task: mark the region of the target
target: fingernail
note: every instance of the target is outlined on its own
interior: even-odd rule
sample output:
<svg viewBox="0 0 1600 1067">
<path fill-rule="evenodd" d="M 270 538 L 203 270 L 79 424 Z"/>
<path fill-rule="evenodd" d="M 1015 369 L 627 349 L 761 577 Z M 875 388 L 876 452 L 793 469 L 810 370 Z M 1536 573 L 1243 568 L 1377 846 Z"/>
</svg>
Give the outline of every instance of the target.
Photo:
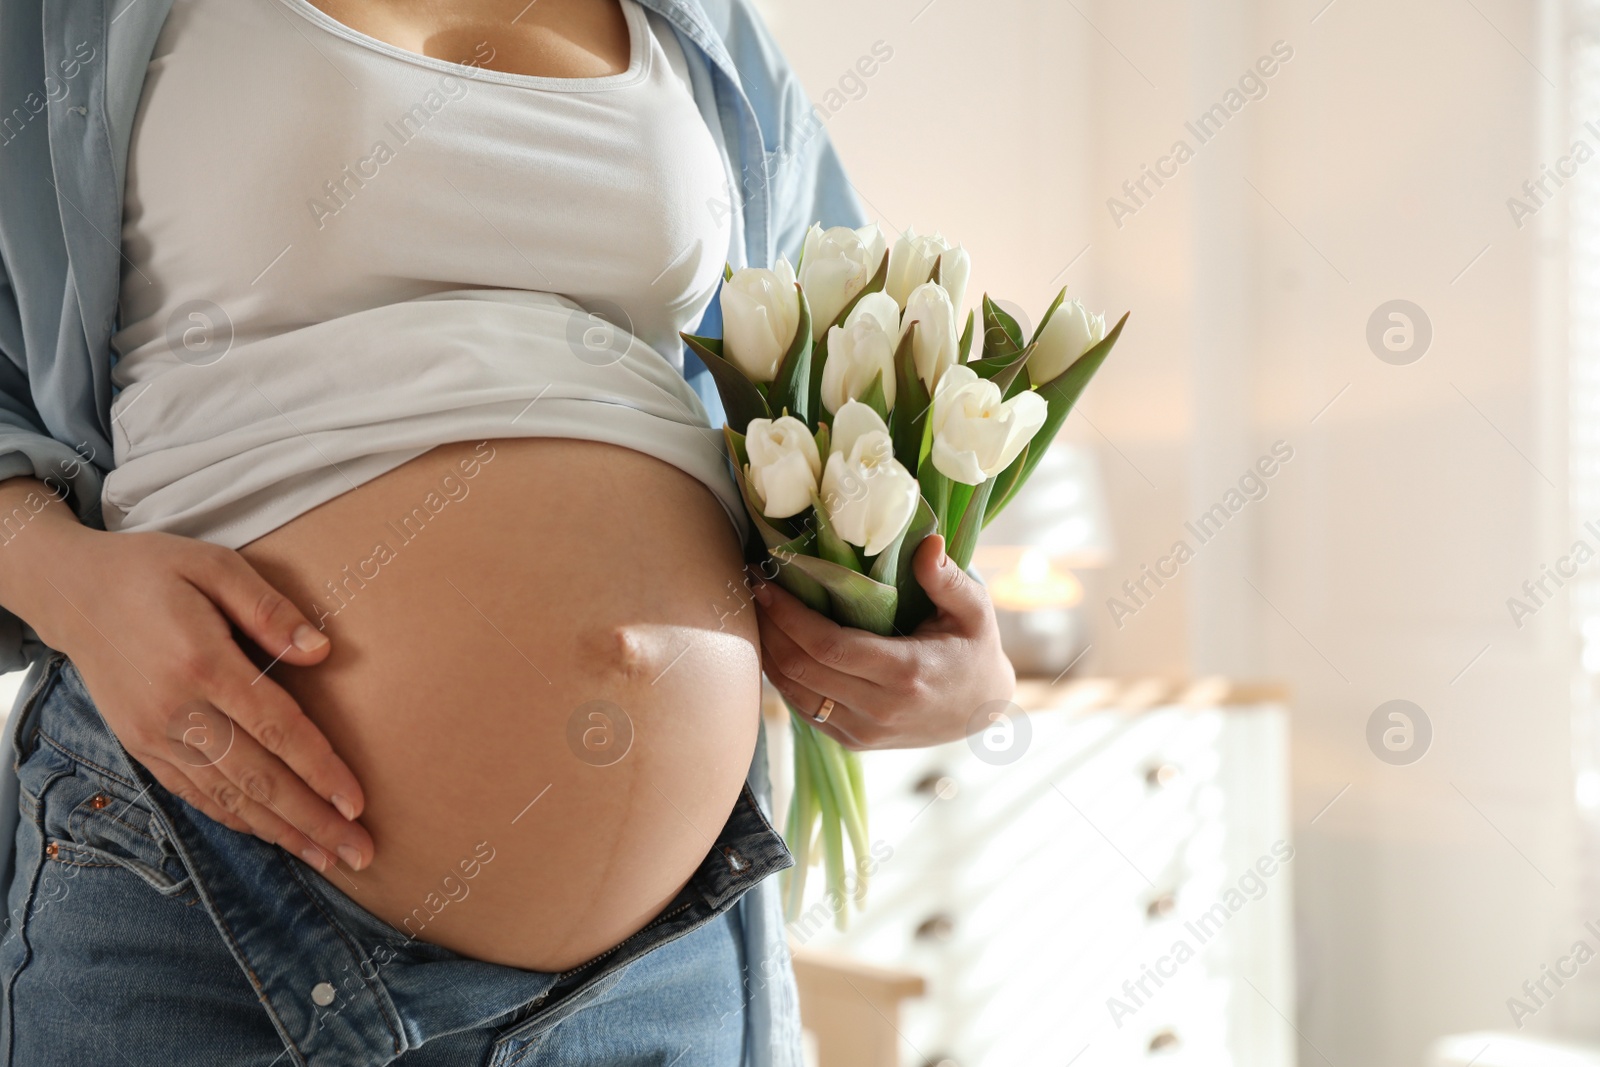
<svg viewBox="0 0 1600 1067">
<path fill-rule="evenodd" d="M 949 562 L 949 557 L 946 553 L 941 552 L 938 558 L 937 567 L 943 568 L 947 566 Z"/>
<path fill-rule="evenodd" d="M 342 795 L 336 794 L 331 797 L 331 801 L 347 821 L 353 821 L 357 818 L 355 809 L 352 803 Z"/>
<path fill-rule="evenodd" d="M 327 868 L 327 861 L 324 855 L 320 850 L 313 847 L 303 850 L 300 855 L 309 864 L 314 867 L 320 872 L 325 872 Z"/>
<path fill-rule="evenodd" d="M 328 638 L 322 633 L 308 624 L 302 624 L 293 631 L 292 640 L 294 646 L 302 651 L 313 651 L 319 649 L 328 644 Z"/>
<path fill-rule="evenodd" d="M 361 857 L 359 852 L 353 847 L 346 845 L 337 847 L 337 851 L 342 860 L 353 870 L 361 870 Z"/>
</svg>

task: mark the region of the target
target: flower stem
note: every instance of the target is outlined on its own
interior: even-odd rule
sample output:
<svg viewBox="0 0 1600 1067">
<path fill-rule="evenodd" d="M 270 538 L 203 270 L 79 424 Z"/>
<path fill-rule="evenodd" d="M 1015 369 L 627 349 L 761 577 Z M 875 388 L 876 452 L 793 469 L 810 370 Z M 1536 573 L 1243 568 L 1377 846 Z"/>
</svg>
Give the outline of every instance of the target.
<svg viewBox="0 0 1600 1067">
<path fill-rule="evenodd" d="M 823 761 L 827 783 L 834 797 L 844 828 L 848 832 L 855 861 L 857 876 L 854 897 L 858 905 L 864 902 L 866 877 L 869 852 L 865 823 L 859 799 L 843 748 L 831 738 L 818 734 L 813 741 Z"/>
<path fill-rule="evenodd" d="M 808 726 L 803 728 L 807 735 L 805 743 L 806 753 L 821 805 L 822 831 L 826 864 L 826 877 L 829 893 L 836 899 L 835 924 L 841 930 L 845 929 L 847 922 L 848 903 L 845 891 L 845 884 L 842 824 L 843 817 L 819 742 L 825 739 L 817 737 Z"/>
</svg>

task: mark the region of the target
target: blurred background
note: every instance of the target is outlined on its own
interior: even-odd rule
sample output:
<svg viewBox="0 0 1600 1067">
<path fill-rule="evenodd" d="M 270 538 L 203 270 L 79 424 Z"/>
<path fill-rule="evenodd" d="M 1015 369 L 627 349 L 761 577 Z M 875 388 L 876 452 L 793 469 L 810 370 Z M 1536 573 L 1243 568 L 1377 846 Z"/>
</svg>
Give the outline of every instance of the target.
<svg viewBox="0 0 1600 1067">
<path fill-rule="evenodd" d="M 1133 311 L 1121 342 L 1066 426 L 1060 477 L 1039 484 L 1039 522 L 1006 538 L 1029 555 L 1021 585 L 1070 576 L 1037 600 L 1051 638 L 1016 636 L 1044 673 L 1018 696 L 1032 733 L 1014 763 L 968 746 L 874 760 L 874 831 L 890 852 L 863 912 L 842 935 L 830 921 L 790 929 L 799 952 L 821 958 L 807 1020 L 826 1031 L 831 966 L 872 1006 L 853 1044 L 813 1035 L 822 1063 L 1324 1063 L 1344 1067 L 1600 1064 L 1600 872 L 1595 673 L 1600 671 L 1600 1 L 1590 0 L 1210 0 L 883 0 L 759 0 L 869 207 L 889 235 L 937 228 L 973 254 L 973 290 L 1006 298 L 1031 324 L 1062 285 L 1109 320 Z M 1221 901 L 1229 918 L 1220 933 L 1191 925 Z M 889 1026 L 888 1051 L 869 1049 L 873 1015 Z"/>
</svg>

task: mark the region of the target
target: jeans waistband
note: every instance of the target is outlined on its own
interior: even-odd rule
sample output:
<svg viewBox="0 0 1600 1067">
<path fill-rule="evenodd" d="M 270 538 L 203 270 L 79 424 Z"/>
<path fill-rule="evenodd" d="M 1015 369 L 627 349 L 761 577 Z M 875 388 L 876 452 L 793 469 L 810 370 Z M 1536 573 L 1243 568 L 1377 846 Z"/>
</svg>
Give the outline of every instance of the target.
<svg viewBox="0 0 1600 1067">
<path fill-rule="evenodd" d="M 326 879 L 269 843 L 218 824 L 170 794 L 130 757 L 104 722 L 70 660 L 58 653 L 40 690 L 61 689 L 27 705 L 12 730 L 18 760 L 26 759 L 43 731 L 64 754 L 143 797 L 193 878 L 194 888 L 291 1050 L 292 1062 L 307 1067 L 353 1067 L 383 1064 L 435 1037 L 493 1023 L 505 1027 L 491 1063 L 512 1063 L 521 1049 L 606 989 L 626 964 L 720 916 L 761 879 L 793 864 L 793 859 L 759 807 L 747 783 L 716 842 L 684 889 L 649 925 L 600 956 L 564 974 L 528 971 L 470 959 L 402 933 L 362 908 Z"/>
</svg>

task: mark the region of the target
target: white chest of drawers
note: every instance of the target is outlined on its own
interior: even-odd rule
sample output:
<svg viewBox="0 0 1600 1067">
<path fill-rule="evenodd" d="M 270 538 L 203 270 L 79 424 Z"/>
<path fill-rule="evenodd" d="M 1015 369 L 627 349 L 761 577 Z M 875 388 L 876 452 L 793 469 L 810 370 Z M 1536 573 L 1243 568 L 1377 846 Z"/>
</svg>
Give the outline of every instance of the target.
<svg viewBox="0 0 1600 1067">
<path fill-rule="evenodd" d="M 990 1067 L 1039 1064 L 1288 1067 L 1294 1063 L 1294 988 L 1291 943 L 1293 853 L 1287 814 L 1287 723 L 1280 702 L 1217 684 L 1190 687 L 1091 681 L 1018 687 L 1031 735 L 1019 758 L 1003 764 L 1005 731 L 938 748 L 866 754 L 872 840 L 879 862 L 864 911 L 852 912 L 848 932 L 837 932 L 819 871 L 813 872 L 805 909 L 790 929 L 792 944 L 923 975 L 926 995 L 906 1001 L 899 1020 L 883 1020 L 897 1031 L 900 1064 Z M 774 731 L 776 763 L 786 766 L 785 731 Z"/>
</svg>

